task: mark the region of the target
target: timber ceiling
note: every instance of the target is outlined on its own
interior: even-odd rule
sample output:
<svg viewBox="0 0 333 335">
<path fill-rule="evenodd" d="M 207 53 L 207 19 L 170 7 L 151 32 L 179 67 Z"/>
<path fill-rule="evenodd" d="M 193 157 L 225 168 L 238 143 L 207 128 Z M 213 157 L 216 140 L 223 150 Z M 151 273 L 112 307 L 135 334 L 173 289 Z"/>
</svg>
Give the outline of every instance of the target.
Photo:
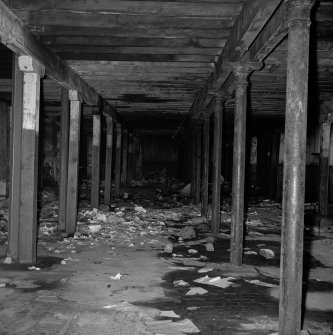
<svg viewBox="0 0 333 335">
<path fill-rule="evenodd" d="M 220 65 L 225 59 L 233 61 L 242 60 L 252 52 L 251 48 L 278 11 L 284 1 L 278 0 L 176 0 L 170 1 L 120 0 L 6 0 L 4 2 L 40 40 L 67 62 L 79 75 L 105 99 L 137 130 L 153 132 L 174 132 L 190 112 L 194 102 L 200 100 L 202 109 L 209 102 L 206 98 L 208 86 L 219 89 L 228 76 Z M 285 37 L 270 55 L 253 56 L 250 60 L 264 60 L 265 67 L 251 76 L 250 101 L 251 112 L 254 117 L 283 117 L 285 106 L 286 56 L 287 44 Z M 311 46 L 311 89 L 319 96 L 333 96 L 333 1 L 324 0 L 314 9 Z M 44 80 L 42 92 L 46 110 L 52 113 L 59 111 L 60 87 L 50 80 Z M 227 103 L 228 111 L 232 112 L 233 100 Z M 216 74 L 224 79 L 217 83 Z M 6 79 L 5 72 L 0 70 L 3 75 L 2 80 Z M 0 81 L 0 87 L 6 85 Z"/>
</svg>

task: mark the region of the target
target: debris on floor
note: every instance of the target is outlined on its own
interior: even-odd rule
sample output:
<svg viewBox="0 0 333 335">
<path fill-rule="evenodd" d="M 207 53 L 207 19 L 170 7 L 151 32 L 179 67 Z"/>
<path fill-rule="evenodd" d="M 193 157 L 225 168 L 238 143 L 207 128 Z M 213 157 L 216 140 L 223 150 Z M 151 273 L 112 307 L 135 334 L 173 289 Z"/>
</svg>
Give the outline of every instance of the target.
<svg viewBox="0 0 333 335">
<path fill-rule="evenodd" d="M 230 281 L 237 279 L 233 277 L 222 278 L 219 276 L 212 278 L 211 278 L 207 275 L 205 276 L 194 280 L 194 282 L 202 284 L 215 286 L 221 288 L 226 288 L 232 285 L 234 285 L 235 284 Z"/>
<path fill-rule="evenodd" d="M 202 295 L 208 293 L 208 291 L 200 287 L 192 287 L 186 294 L 187 296 L 198 295 Z"/>
</svg>

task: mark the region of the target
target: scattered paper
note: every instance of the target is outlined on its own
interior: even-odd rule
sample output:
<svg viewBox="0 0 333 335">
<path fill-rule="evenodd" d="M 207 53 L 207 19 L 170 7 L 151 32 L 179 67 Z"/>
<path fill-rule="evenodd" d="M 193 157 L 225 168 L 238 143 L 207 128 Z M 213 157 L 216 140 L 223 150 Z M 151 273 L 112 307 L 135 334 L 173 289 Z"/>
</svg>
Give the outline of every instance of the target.
<svg viewBox="0 0 333 335">
<path fill-rule="evenodd" d="M 270 287 L 277 287 L 278 285 L 268 283 L 258 280 L 245 280 L 246 282 L 260 286 L 268 287 L 272 288 Z"/>
<path fill-rule="evenodd" d="M 38 267 L 32 266 L 27 268 L 29 269 L 27 270 L 38 271 L 41 269 Z"/>
<path fill-rule="evenodd" d="M 202 295 L 208 293 L 208 291 L 200 287 L 192 287 L 186 294 L 187 296 L 198 295 Z"/>
<path fill-rule="evenodd" d="M 122 276 L 120 273 L 118 273 L 114 276 L 110 276 L 110 279 L 113 280 L 120 280 Z"/>
<path fill-rule="evenodd" d="M 204 267 L 206 268 L 202 268 L 198 270 L 198 273 L 205 273 L 210 272 L 214 270 L 213 268 L 208 268 Z"/>
<path fill-rule="evenodd" d="M 223 279 L 219 276 L 217 277 L 211 278 L 208 276 L 204 276 L 206 277 L 197 278 L 199 279 L 194 280 L 194 282 L 202 284 L 211 285 L 216 286 L 222 288 L 226 288 L 233 284 L 230 280 L 234 280 L 235 279 L 234 277 L 230 277 L 224 278 Z"/>
<path fill-rule="evenodd" d="M 174 311 L 160 311 L 160 314 L 158 314 L 162 317 L 176 318 L 180 318 L 179 314 L 178 316 Z"/>
<path fill-rule="evenodd" d="M 189 286 L 189 284 L 183 280 L 177 280 L 172 283 L 176 286 Z"/>
</svg>

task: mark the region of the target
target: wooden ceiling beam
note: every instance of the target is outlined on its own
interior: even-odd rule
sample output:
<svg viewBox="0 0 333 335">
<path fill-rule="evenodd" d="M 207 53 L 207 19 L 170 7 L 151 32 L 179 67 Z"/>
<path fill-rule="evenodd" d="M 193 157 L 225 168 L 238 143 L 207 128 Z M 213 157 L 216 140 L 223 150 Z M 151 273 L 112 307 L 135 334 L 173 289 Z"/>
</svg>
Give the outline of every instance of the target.
<svg viewBox="0 0 333 335">
<path fill-rule="evenodd" d="M 90 13 L 93 11 L 96 13 L 102 13 L 107 15 L 115 13 L 124 14 L 159 16 L 174 16 L 197 17 L 209 16 L 214 17 L 232 17 L 236 12 L 240 10 L 241 4 L 241 0 L 236 3 L 229 3 L 223 4 L 216 2 L 212 2 L 202 1 L 198 3 L 194 2 L 190 3 L 185 2 L 167 1 L 147 1 L 109 0 L 100 0 L 98 1 L 84 0 L 79 1 L 75 0 L 58 0 L 36 1 L 17 0 L 13 1 L 9 0 L 4 0 L 14 9 L 43 12 L 44 11 L 50 11 L 78 13 Z"/>
<path fill-rule="evenodd" d="M 233 16 L 221 16 L 217 15 L 209 17 L 203 14 L 200 16 L 158 16 L 147 14 L 134 15 L 136 14 L 118 14 L 120 13 L 99 14 L 95 12 L 87 13 L 81 13 L 50 11 L 27 11 L 19 9 L 14 10 L 17 16 L 27 25 L 46 26 L 50 25 L 55 26 L 63 26 L 87 28 L 93 27 L 98 28 L 130 27 L 143 28 L 156 28 L 209 29 L 222 29 L 226 30 L 231 29 Z M 224 6 L 219 5 L 221 9 Z"/>
<path fill-rule="evenodd" d="M 214 69 L 206 85 L 199 94 L 198 97 L 200 101 L 199 106 L 203 106 L 204 109 L 207 103 L 209 103 L 210 95 L 218 92 L 223 84 L 230 77 L 231 69 L 224 70 L 223 66 L 225 62 L 235 62 L 240 61 L 260 32 L 277 9 L 281 4 L 282 0 L 269 0 L 265 1 L 255 0 L 246 0 L 241 11 L 236 20 L 231 33 L 218 60 L 215 64 Z M 194 116 L 199 114 L 191 112 Z M 224 89 L 228 90 L 228 87 L 224 86 Z"/>
<path fill-rule="evenodd" d="M 11 10 L 0 0 L 0 36 L 2 43 L 15 52 L 21 54 L 28 55 L 34 58 L 44 65 L 46 70 L 46 74 L 53 79 L 66 88 L 80 92 L 85 102 L 89 104 L 96 105 L 99 103 L 100 97 L 98 93 L 92 88 L 65 63 L 60 57 L 53 53 L 50 49 L 40 42 L 23 24 Z"/>
<path fill-rule="evenodd" d="M 168 27 L 164 28 L 156 26 L 149 28 L 143 27 L 119 26 L 107 28 L 93 27 L 85 27 L 65 26 L 53 25 L 49 24 L 40 26 L 34 25 L 28 25 L 31 31 L 38 35 L 43 36 L 99 36 L 122 38 L 178 38 L 210 38 L 214 35 L 214 38 L 226 39 L 229 35 L 231 27 L 227 29 L 225 27 L 222 29 L 218 29 L 215 27 L 208 29 L 181 28 Z"/>
</svg>

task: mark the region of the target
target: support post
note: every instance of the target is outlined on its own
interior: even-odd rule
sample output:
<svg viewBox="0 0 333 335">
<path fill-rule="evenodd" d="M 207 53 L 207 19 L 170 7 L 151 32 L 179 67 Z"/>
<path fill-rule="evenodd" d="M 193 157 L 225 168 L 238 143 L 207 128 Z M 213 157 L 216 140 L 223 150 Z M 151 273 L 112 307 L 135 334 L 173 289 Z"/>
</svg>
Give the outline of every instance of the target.
<svg viewBox="0 0 333 335">
<path fill-rule="evenodd" d="M 9 193 L 10 199 L 9 234 L 8 241 L 8 245 L 7 256 L 11 257 L 14 261 L 18 261 L 19 245 L 20 210 L 21 162 L 22 130 L 23 91 L 23 73 L 20 69 L 18 63 L 18 55 L 13 55 L 13 69 L 12 73 L 13 83 L 11 121 L 10 170 L 10 189 Z"/>
<path fill-rule="evenodd" d="M 208 209 L 208 197 L 209 175 L 209 162 L 210 158 L 209 156 L 210 134 L 210 123 L 211 113 L 207 111 L 204 115 L 203 132 L 203 162 L 202 169 L 203 167 L 202 176 L 202 182 L 201 186 L 202 192 L 201 196 L 202 200 L 201 205 L 201 215 L 207 217 Z"/>
<path fill-rule="evenodd" d="M 115 166 L 115 196 L 119 198 L 120 193 L 121 175 L 121 156 L 122 150 L 121 152 L 122 140 L 122 128 L 121 124 L 117 123 L 116 126 L 116 147 Z"/>
<path fill-rule="evenodd" d="M 134 166 L 135 174 L 135 180 L 138 181 L 139 179 L 139 141 L 137 136 L 135 136 L 134 141 L 134 156 L 135 156 L 134 160 L 135 168 Z"/>
<path fill-rule="evenodd" d="M 195 185 L 196 183 L 195 190 L 195 203 L 200 203 L 201 197 L 201 171 L 202 151 L 202 123 L 200 123 L 202 122 L 196 123 L 196 148 L 195 157 L 196 161 L 195 166 Z"/>
<path fill-rule="evenodd" d="M 235 80 L 235 101 L 234 124 L 233 166 L 232 185 L 232 207 L 231 230 L 230 261 L 232 265 L 238 266 L 242 265 L 243 249 L 244 207 L 244 193 L 245 171 L 245 158 L 246 136 L 247 95 L 248 85 L 248 75 L 255 69 L 247 64 L 234 64 L 233 69 Z"/>
<path fill-rule="evenodd" d="M 61 88 L 61 101 L 60 140 L 60 172 L 59 195 L 59 216 L 58 229 L 64 231 L 66 227 L 66 217 L 67 195 L 68 169 L 69 129 L 69 103 L 68 90 L 65 88 Z"/>
<path fill-rule="evenodd" d="M 104 200 L 104 204 L 109 204 L 111 200 L 111 193 L 112 171 L 112 163 L 113 141 L 113 122 L 112 117 L 107 116 L 106 119 L 107 124 L 106 137 L 105 169 L 105 179 Z"/>
<path fill-rule="evenodd" d="M 99 202 L 100 180 L 100 159 L 101 137 L 101 115 L 93 115 L 93 134 L 92 157 L 92 177 L 91 175 L 92 180 L 91 187 L 91 204 L 93 208 L 99 208 Z"/>
<path fill-rule="evenodd" d="M 191 151 L 190 155 L 191 161 L 191 186 L 190 190 L 191 198 L 193 203 L 195 202 L 196 186 L 196 138 L 196 129 L 194 126 L 194 124 L 192 124 L 190 132 L 191 134 Z"/>
<path fill-rule="evenodd" d="M 284 156 L 282 217 L 281 257 L 280 264 L 280 290 L 279 313 L 279 335 L 299 335 L 301 331 L 301 313 L 302 291 L 303 259 L 304 204 L 305 178 L 307 112 L 308 90 L 309 41 L 310 13 L 313 4 L 312 0 L 287 0 L 287 7 L 288 29 L 287 78 Z"/>
<path fill-rule="evenodd" d="M 213 159 L 213 169 L 212 182 L 213 186 L 212 193 L 212 213 L 211 228 L 213 234 L 218 234 L 220 227 L 220 209 L 221 177 L 221 167 L 222 145 L 222 131 L 223 115 L 223 111 L 225 99 L 224 97 L 217 97 L 215 101 L 214 122 L 214 136 Z"/>
<path fill-rule="evenodd" d="M 66 218 L 66 233 L 69 235 L 74 235 L 76 228 L 76 224 L 78 204 L 78 183 L 79 161 L 80 135 L 80 131 L 81 111 L 82 103 L 81 98 L 78 92 L 74 90 L 69 90 L 70 110 L 70 121 L 69 142 L 68 165 L 68 174 L 67 195 Z"/>
<path fill-rule="evenodd" d="M 128 169 L 127 176 L 128 182 L 130 185 L 133 179 L 134 160 L 134 146 L 133 139 L 134 137 L 132 133 L 129 133 L 128 138 Z"/>
<path fill-rule="evenodd" d="M 122 166 L 122 170 L 121 177 L 122 175 L 121 181 L 122 179 L 122 184 L 125 188 L 127 185 L 127 180 L 128 162 L 128 133 L 127 129 L 124 129 L 123 132 L 123 143 Z"/>
<path fill-rule="evenodd" d="M 6 102 L 0 102 L 0 155 L 1 159 L 0 164 L 0 186 L 1 184 L 0 195 L 3 196 L 7 196 L 7 183 L 9 179 L 8 172 L 9 172 L 9 168 L 8 164 L 9 160 L 8 147 L 9 149 L 8 142 L 8 131 L 10 127 L 9 122 L 9 110 L 8 106 Z"/>
<path fill-rule="evenodd" d="M 142 141 L 140 138 L 138 143 L 139 147 L 139 155 L 138 164 L 139 162 L 138 169 L 138 177 L 140 181 L 143 177 L 143 146 Z"/>
<path fill-rule="evenodd" d="M 38 182 L 38 153 L 39 131 L 39 115 L 40 93 L 40 78 L 44 76 L 45 70 L 43 66 L 31 57 L 27 56 L 20 56 L 18 60 L 20 70 L 24 72 L 23 77 L 23 101 L 22 124 L 21 164 L 20 193 L 19 245 L 18 259 L 20 263 L 35 263 L 37 254 L 37 204 Z"/>
<path fill-rule="evenodd" d="M 333 114 L 328 114 L 326 121 L 321 124 L 321 131 L 320 154 L 320 181 L 319 204 L 320 217 L 326 217 L 328 213 L 328 198 L 329 176 L 329 157 L 331 134 L 331 128 L 333 120 Z"/>
</svg>

